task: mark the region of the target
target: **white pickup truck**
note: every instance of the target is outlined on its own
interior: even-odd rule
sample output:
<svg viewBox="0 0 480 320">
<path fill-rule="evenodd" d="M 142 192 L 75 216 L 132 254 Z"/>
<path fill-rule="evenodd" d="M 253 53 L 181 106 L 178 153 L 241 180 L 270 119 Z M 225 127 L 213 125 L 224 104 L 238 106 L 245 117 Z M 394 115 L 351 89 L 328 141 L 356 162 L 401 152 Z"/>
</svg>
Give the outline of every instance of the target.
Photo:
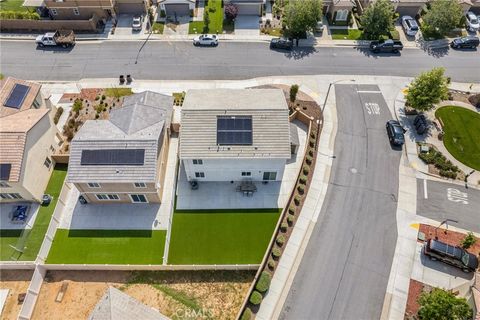
<svg viewBox="0 0 480 320">
<path fill-rule="evenodd" d="M 75 36 L 73 30 L 56 30 L 58 31 L 46 33 L 42 35 L 37 36 L 36 41 L 37 45 L 41 47 L 48 46 L 61 46 L 65 48 L 73 46 L 75 43 Z"/>
</svg>

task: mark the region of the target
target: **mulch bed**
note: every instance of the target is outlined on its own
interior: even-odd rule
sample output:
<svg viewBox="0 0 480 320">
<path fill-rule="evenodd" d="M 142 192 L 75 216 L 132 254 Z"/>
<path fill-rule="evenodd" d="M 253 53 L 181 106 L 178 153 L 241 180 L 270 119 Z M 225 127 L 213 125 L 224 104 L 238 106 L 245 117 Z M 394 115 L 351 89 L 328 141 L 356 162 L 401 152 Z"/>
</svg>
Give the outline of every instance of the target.
<svg viewBox="0 0 480 320">
<path fill-rule="evenodd" d="M 422 293 L 431 291 L 432 287 L 418 281 L 411 279 L 410 280 L 407 303 L 406 308 L 405 315 L 405 319 L 410 320 L 418 319 L 417 313 L 420 308 L 418 301 L 419 298 Z"/>
<path fill-rule="evenodd" d="M 66 103 L 76 101 L 74 100 L 78 98 L 80 99 L 93 101 L 98 95 L 101 95 L 104 90 L 102 89 L 97 89 L 93 88 L 95 89 L 81 89 L 80 93 L 79 94 L 73 93 L 69 93 L 63 94 L 62 98 L 60 99 L 59 103 Z"/>
<path fill-rule="evenodd" d="M 446 243 L 451 245 L 460 246 L 461 241 L 465 238 L 466 234 L 449 230 L 444 229 L 446 228 L 439 228 L 437 231 L 438 240 Z M 436 226 L 433 226 L 424 224 L 420 224 L 419 232 L 425 233 L 425 238 L 426 240 L 435 238 L 435 230 Z M 480 255 L 480 240 L 478 237 L 476 243 L 467 250 L 469 252 L 476 255 Z"/>
</svg>

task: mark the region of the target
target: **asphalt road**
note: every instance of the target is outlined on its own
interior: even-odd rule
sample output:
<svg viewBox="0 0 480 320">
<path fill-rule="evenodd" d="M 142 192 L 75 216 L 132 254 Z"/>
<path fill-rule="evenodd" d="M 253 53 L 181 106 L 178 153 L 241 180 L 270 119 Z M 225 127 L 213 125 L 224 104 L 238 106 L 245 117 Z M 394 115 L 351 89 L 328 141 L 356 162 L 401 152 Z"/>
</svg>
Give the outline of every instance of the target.
<svg viewBox="0 0 480 320">
<path fill-rule="evenodd" d="M 149 41 L 142 48 L 143 42 L 98 42 L 90 43 L 80 42 L 71 50 L 56 48 L 41 49 L 36 47 L 33 41 L 8 41 L 2 40 L 0 46 L 2 73 L 31 80 L 78 80 L 84 78 L 102 78 L 117 77 L 121 74 L 129 74 L 138 79 L 188 80 L 229 79 L 248 79 L 254 77 L 277 75 L 337 74 L 415 76 L 422 70 L 427 70 L 435 66 L 444 66 L 453 80 L 471 82 L 480 80 L 477 70 L 480 70 L 480 51 L 439 51 L 433 56 L 419 49 L 404 49 L 400 55 L 372 55 L 365 49 L 346 47 L 304 48 L 296 49 L 291 53 L 269 50 L 268 43 L 254 43 L 224 42 L 215 48 L 196 48 L 189 42 L 171 42 Z"/>
<path fill-rule="evenodd" d="M 377 86 L 353 85 L 335 85 L 336 92 L 338 119 L 338 130 L 335 143 L 335 158 L 326 196 L 317 222 L 296 275 L 282 312 L 281 319 L 362 320 L 380 319 L 380 317 L 397 239 L 396 216 L 398 185 L 398 167 L 402 150 L 395 150 L 389 144 L 385 129 L 385 123 L 391 116 L 384 99 Z"/>
<path fill-rule="evenodd" d="M 440 222 L 449 219 L 457 220 L 459 223 L 451 223 L 451 225 L 475 232 L 480 232 L 480 191 L 478 190 L 457 185 L 421 179 L 417 179 L 417 214 Z"/>
</svg>

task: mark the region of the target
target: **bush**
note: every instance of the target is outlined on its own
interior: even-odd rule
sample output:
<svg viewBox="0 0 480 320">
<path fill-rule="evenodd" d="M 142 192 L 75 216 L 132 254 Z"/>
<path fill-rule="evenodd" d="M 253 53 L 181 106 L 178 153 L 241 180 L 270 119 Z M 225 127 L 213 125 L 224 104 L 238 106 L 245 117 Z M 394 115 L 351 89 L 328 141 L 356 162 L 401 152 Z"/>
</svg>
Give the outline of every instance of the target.
<svg viewBox="0 0 480 320">
<path fill-rule="evenodd" d="M 299 182 L 301 184 L 306 184 L 307 180 L 307 176 L 306 175 L 302 175 L 301 177 L 300 175 Z"/>
<path fill-rule="evenodd" d="M 62 107 L 58 107 L 58 108 L 54 117 L 53 121 L 55 125 L 58 124 L 59 119 L 63 113 L 64 109 Z"/>
<path fill-rule="evenodd" d="M 276 265 L 275 261 L 272 259 L 270 259 L 267 264 L 269 269 L 271 270 L 275 270 L 274 269 Z"/>
<path fill-rule="evenodd" d="M 284 222 L 280 225 L 280 231 L 285 232 L 286 232 L 288 228 L 288 224 Z"/>
<path fill-rule="evenodd" d="M 299 86 L 296 84 L 295 84 L 290 87 L 290 94 L 289 92 L 290 97 L 290 101 L 293 102 L 296 100 L 297 92 L 298 94 Z"/>
<path fill-rule="evenodd" d="M 301 199 L 300 195 L 296 195 L 294 198 L 294 202 L 297 207 L 300 203 L 301 201 Z"/>
<path fill-rule="evenodd" d="M 9 19 L 28 20 L 39 20 L 40 18 L 39 14 L 35 12 L 27 12 L 7 11 L 0 11 L 0 19 Z"/>
<path fill-rule="evenodd" d="M 298 184 L 297 189 L 300 194 L 303 194 L 305 190 L 305 187 L 303 185 L 299 185 Z"/>
<path fill-rule="evenodd" d="M 316 139 L 316 133 L 312 131 L 310 135 L 311 138 Z"/>
<path fill-rule="evenodd" d="M 309 149 L 308 154 L 309 156 L 313 157 L 314 155 L 314 149 Z"/>
<path fill-rule="evenodd" d="M 309 142 L 310 147 L 313 147 L 311 148 L 315 147 L 316 141 L 315 139 L 310 139 Z"/>
<path fill-rule="evenodd" d="M 263 271 L 260 275 L 260 276 L 255 287 L 256 290 L 262 293 L 266 292 L 269 289 L 271 281 L 271 274 L 265 271 Z"/>
<path fill-rule="evenodd" d="M 290 215 L 294 215 L 296 210 L 295 211 L 295 207 L 291 206 L 290 206 L 288 210 L 288 212 Z"/>
<path fill-rule="evenodd" d="M 308 175 L 310 171 L 310 170 L 309 166 L 305 165 L 302 170 L 304 175 Z"/>
<path fill-rule="evenodd" d="M 257 291 L 253 291 L 250 297 L 249 302 L 253 304 L 254 305 L 259 305 L 262 301 L 262 295 L 261 293 Z"/>
<path fill-rule="evenodd" d="M 283 235 L 279 235 L 276 239 L 276 243 L 279 247 L 283 246 L 283 245 L 285 242 L 285 236 Z"/>
<path fill-rule="evenodd" d="M 293 216 L 289 215 L 288 217 L 287 215 L 287 223 L 290 227 L 291 225 L 292 227 L 294 220 Z"/>
<path fill-rule="evenodd" d="M 82 109 L 83 105 L 82 101 L 80 99 L 76 99 L 74 102 L 74 103 L 72 107 L 72 111 L 77 113 Z"/>
<path fill-rule="evenodd" d="M 306 162 L 308 165 L 312 164 L 313 158 L 312 156 L 307 155 L 306 158 Z"/>
<path fill-rule="evenodd" d="M 440 176 L 441 176 L 452 179 L 456 179 L 457 177 L 457 173 L 452 171 L 444 170 L 440 170 L 439 172 Z"/>
<path fill-rule="evenodd" d="M 476 243 L 476 239 L 473 233 L 471 232 L 469 232 L 462 241 L 461 244 L 464 249 L 467 249 L 474 245 Z"/>
<path fill-rule="evenodd" d="M 236 5 L 232 4 L 226 4 L 224 8 L 225 15 L 228 20 L 233 20 L 237 17 L 238 13 L 238 8 Z"/>
<path fill-rule="evenodd" d="M 166 14 L 165 10 L 161 10 L 160 13 L 160 17 L 164 18 L 165 16 L 166 18 Z"/>
<path fill-rule="evenodd" d="M 102 95 L 101 98 L 102 101 L 106 99 L 106 96 L 104 95 Z"/>
<path fill-rule="evenodd" d="M 95 99 L 97 102 L 100 98 L 100 96 L 96 96 Z"/>
<path fill-rule="evenodd" d="M 274 247 L 272 250 L 272 256 L 273 258 L 278 260 L 278 259 L 281 255 L 281 251 L 278 247 Z"/>
<path fill-rule="evenodd" d="M 246 308 L 243 312 L 241 318 L 240 316 L 240 320 L 250 320 L 252 317 L 252 312 L 250 308 Z"/>
</svg>

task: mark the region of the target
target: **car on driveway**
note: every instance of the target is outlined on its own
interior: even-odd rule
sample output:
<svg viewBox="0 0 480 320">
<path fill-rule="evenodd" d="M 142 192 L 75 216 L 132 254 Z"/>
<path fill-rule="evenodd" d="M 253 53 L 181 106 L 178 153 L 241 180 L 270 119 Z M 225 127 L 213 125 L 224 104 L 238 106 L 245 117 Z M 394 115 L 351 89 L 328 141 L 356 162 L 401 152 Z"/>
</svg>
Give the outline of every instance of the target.
<svg viewBox="0 0 480 320">
<path fill-rule="evenodd" d="M 270 48 L 273 49 L 281 49 L 292 50 L 293 46 L 293 42 L 291 40 L 284 38 L 272 38 L 270 42 Z"/>
<path fill-rule="evenodd" d="M 215 35 L 207 34 L 203 34 L 198 36 L 193 39 L 193 44 L 196 46 L 217 46 L 218 44 L 218 37 Z"/>
<path fill-rule="evenodd" d="M 402 26 L 406 35 L 414 37 L 417 33 L 419 29 L 419 28 L 418 24 L 416 20 L 410 16 L 402 16 L 401 20 L 402 22 Z"/>
<path fill-rule="evenodd" d="M 478 47 L 480 43 L 480 39 L 478 37 L 474 36 L 468 36 L 464 37 L 461 37 L 453 39 L 450 44 L 451 48 L 456 49 L 465 49 L 467 48 L 474 49 Z"/>
<path fill-rule="evenodd" d="M 460 247 L 450 245 L 440 241 L 432 239 L 428 239 L 423 248 L 423 253 L 427 256 L 432 260 L 438 260 L 456 267 L 461 269 L 465 272 L 472 272 L 476 270 L 478 266 L 478 260 L 476 256 L 468 252 Z"/>
<path fill-rule="evenodd" d="M 398 121 L 394 120 L 389 120 L 386 124 L 386 129 L 389 139 L 390 142 L 394 145 L 402 146 L 405 142 L 405 138 L 404 136 L 405 130 Z"/>
<path fill-rule="evenodd" d="M 132 30 L 135 31 L 141 31 L 142 29 L 142 20 L 143 22 L 142 16 L 134 16 L 132 22 Z"/>
<path fill-rule="evenodd" d="M 480 22 L 478 18 L 473 12 L 469 11 L 468 11 L 465 16 L 466 18 L 466 29 L 472 32 L 477 32 L 480 28 Z"/>
</svg>

